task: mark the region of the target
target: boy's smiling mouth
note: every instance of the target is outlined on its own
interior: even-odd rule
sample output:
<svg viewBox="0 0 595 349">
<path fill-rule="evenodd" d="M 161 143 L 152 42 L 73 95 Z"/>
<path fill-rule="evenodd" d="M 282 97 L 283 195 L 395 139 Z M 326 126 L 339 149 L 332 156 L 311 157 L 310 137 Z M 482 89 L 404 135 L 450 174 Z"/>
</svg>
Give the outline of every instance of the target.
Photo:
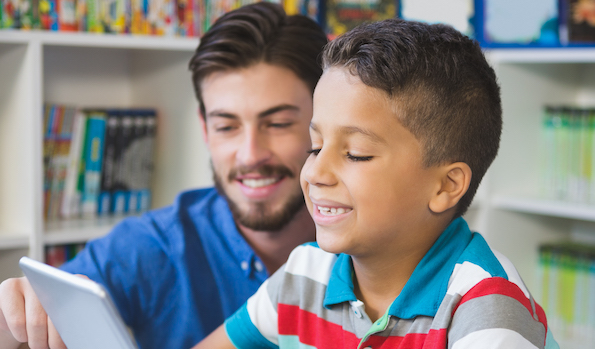
<svg viewBox="0 0 595 349">
<path fill-rule="evenodd" d="M 332 216 L 339 215 L 350 212 L 352 210 L 351 208 L 335 207 L 325 207 L 316 205 L 316 208 L 320 213 L 321 214 L 325 216 Z"/>
</svg>

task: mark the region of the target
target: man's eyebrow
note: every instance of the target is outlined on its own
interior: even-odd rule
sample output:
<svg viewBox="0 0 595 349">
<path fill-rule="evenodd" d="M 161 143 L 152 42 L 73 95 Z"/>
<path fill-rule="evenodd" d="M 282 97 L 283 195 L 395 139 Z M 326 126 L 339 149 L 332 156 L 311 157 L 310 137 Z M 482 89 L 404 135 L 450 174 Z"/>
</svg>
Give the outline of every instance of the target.
<svg viewBox="0 0 595 349">
<path fill-rule="evenodd" d="M 294 111 L 298 111 L 301 109 L 297 106 L 288 104 L 283 104 L 276 106 L 272 107 L 263 111 L 258 114 L 258 118 L 263 118 L 281 111 L 288 110 Z M 231 119 L 238 119 L 237 115 L 221 110 L 213 110 L 206 115 L 209 117 L 221 117 Z"/>
<path fill-rule="evenodd" d="M 231 119 L 237 119 L 237 116 L 234 114 L 218 110 L 214 110 L 208 113 L 207 112 L 207 117 L 221 117 Z"/>
<path fill-rule="evenodd" d="M 276 106 L 259 113 L 258 116 L 259 118 L 263 118 L 278 112 L 286 110 L 297 111 L 301 110 L 298 106 L 287 104 L 282 104 L 277 106 Z"/>
</svg>

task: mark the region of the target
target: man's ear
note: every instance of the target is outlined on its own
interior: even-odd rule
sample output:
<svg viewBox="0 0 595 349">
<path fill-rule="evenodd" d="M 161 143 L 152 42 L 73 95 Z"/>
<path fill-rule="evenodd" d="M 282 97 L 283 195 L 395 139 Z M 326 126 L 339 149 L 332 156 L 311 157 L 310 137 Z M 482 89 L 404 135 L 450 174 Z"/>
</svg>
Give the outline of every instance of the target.
<svg viewBox="0 0 595 349">
<path fill-rule="evenodd" d="M 441 178 L 440 183 L 440 188 L 430 201 L 429 206 L 430 210 L 435 213 L 442 213 L 456 205 L 465 194 L 469 188 L 472 172 L 469 166 L 463 162 L 457 162 L 443 167 L 440 173 Z"/>
<path fill-rule="evenodd" d="M 207 130 L 206 117 L 203 113 L 200 107 L 198 112 L 199 116 L 199 120 L 201 125 L 202 134 L 204 142 L 207 143 L 208 139 L 208 134 Z"/>
</svg>

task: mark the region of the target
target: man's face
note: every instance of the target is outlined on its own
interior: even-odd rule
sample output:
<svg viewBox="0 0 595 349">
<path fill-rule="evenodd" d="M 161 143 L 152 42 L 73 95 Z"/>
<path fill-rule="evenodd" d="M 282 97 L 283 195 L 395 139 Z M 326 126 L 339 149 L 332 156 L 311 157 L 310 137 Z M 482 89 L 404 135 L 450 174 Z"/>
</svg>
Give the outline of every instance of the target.
<svg viewBox="0 0 595 349">
<path fill-rule="evenodd" d="M 312 94 L 306 84 L 289 69 L 262 63 L 247 68 L 214 73 L 205 78 L 201 85 L 206 118 L 205 129 L 207 144 L 211 154 L 215 183 L 220 192 L 226 196 L 234 216 L 240 225 L 254 230 L 271 231 L 279 230 L 289 222 L 297 212 L 304 208 L 304 201 L 299 182 L 300 171 L 310 149 L 309 126 L 312 115 Z"/>
</svg>

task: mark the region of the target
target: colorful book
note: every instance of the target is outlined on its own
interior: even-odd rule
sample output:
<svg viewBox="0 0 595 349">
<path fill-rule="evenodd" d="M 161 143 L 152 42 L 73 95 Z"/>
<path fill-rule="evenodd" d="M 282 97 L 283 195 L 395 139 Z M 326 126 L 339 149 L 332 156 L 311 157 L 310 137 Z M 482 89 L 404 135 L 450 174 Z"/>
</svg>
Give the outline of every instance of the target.
<svg viewBox="0 0 595 349">
<path fill-rule="evenodd" d="M 396 17 L 397 13 L 397 4 L 396 0 L 328 0 L 326 3 L 326 29 L 330 37 L 332 38 L 342 34 L 358 25 L 363 23 L 381 20 Z"/>
<path fill-rule="evenodd" d="M 64 187 L 63 197 L 61 207 L 61 212 L 60 216 L 63 218 L 74 218 L 80 216 L 80 206 L 82 195 L 82 187 L 77 186 L 84 168 L 83 155 L 87 121 L 87 116 L 82 110 L 76 109 L 73 122 L 73 130 Z"/>
</svg>

